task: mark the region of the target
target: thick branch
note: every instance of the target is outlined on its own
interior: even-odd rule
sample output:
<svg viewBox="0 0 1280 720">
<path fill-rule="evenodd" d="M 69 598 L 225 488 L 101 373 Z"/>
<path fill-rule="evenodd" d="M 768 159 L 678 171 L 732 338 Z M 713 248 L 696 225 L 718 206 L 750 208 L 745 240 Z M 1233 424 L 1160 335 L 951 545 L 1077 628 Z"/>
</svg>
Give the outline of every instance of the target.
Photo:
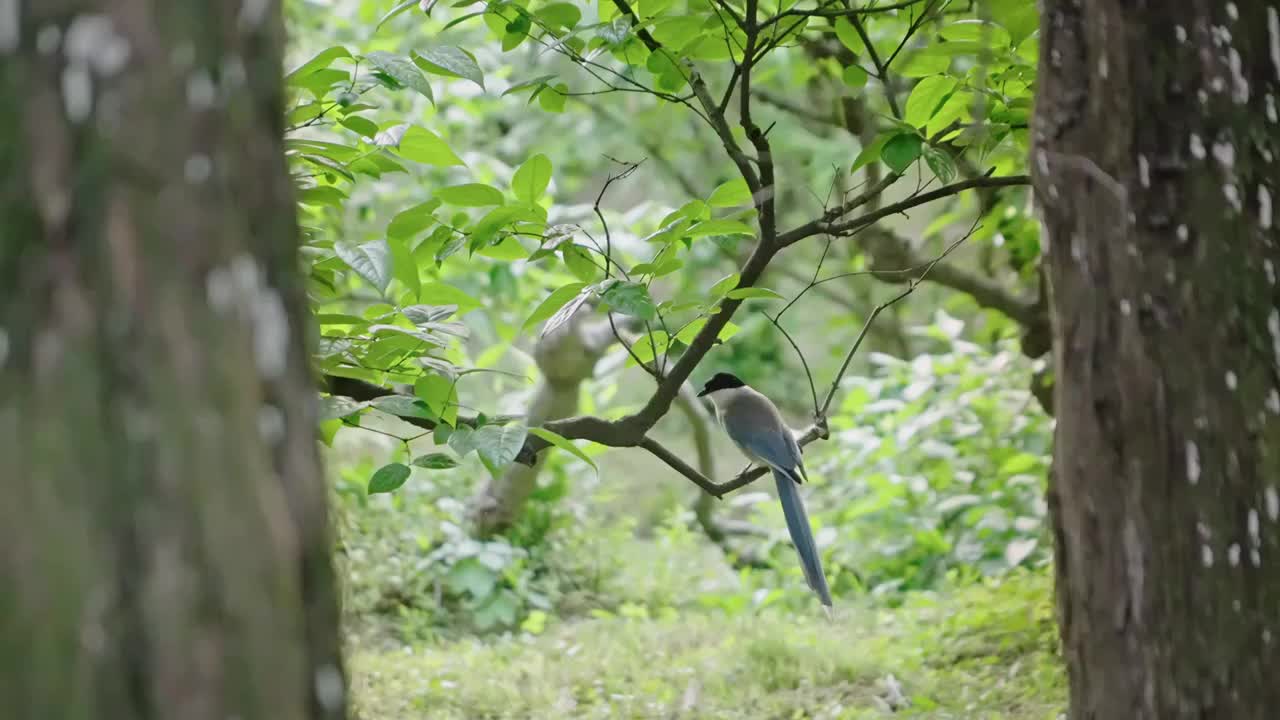
<svg viewBox="0 0 1280 720">
<path fill-rule="evenodd" d="M 1041 322 L 1043 318 L 1034 299 L 1019 297 L 996 282 L 948 263 L 938 263 L 928 276 L 929 282 L 967 294 L 981 307 L 996 310 L 1025 327 L 1031 327 Z M 911 278 L 899 271 L 883 271 L 884 267 L 905 268 L 923 267 L 930 262 L 911 249 L 906 239 L 888 230 L 875 232 L 875 238 L 870 244 L 874 257 L 870 274 L 881 282 L 900 283 L 910 282 Z"/>
<path fill-rule="evenodd" d="M 927 193 L 918 194 L 899 202 L 888 205 L 855 218 L 841 222 L 835 222 L 825 219 L 835 211 L 829 211 L 821 218 L 778 235 L 778 246 L 785 247 L 808 237 L 819 234 L 846 234 L 869 225 L 885 217 L 903 212 L 939 199 L 952 196 L 973 188 L 1028 185 L 1031 179 L 1025 175 L 999 177 L 985 176 L 957 182 Z M 891 174 L 885 180 L 897 177 Z"/>
</svg>

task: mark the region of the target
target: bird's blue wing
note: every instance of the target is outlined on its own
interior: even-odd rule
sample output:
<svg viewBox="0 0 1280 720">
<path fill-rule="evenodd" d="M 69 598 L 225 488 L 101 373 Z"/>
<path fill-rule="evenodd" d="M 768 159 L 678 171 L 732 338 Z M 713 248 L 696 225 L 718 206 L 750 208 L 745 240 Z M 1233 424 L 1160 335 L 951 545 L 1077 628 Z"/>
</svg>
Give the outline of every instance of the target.
<svg viewBox="0 0 1280 720">
<path fill-rule="evenodd" d="M 801 480 L 795 472 L 800 464 L 800 455 L 798 447 L 788 428 L 779 420 L 775 423 L 758 423 L 738 416 L 730 415 L 724 418 L 724 430 L 736 444 L 772 468 L 784 471 L 798 482 Z"/>
</svg>

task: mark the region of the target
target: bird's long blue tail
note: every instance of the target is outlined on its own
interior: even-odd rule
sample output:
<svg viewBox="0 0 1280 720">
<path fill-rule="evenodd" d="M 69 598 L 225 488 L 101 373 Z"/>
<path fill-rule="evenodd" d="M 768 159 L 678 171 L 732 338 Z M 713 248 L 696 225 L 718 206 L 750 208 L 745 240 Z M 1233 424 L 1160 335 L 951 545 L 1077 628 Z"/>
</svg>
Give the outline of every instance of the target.
<svg viewBox="0 0 1280 720">
<path fill-rule="evenodd" d="M 790 535 L 799 555 L 807 583 L 818 596 L 824 606 L 831 608 L 832 602 L 829 589 L 804 505 L 798 489 L 798 483 L 783 472 L 775 469 L 774 474 L 781 503 Z"/>
</svg>

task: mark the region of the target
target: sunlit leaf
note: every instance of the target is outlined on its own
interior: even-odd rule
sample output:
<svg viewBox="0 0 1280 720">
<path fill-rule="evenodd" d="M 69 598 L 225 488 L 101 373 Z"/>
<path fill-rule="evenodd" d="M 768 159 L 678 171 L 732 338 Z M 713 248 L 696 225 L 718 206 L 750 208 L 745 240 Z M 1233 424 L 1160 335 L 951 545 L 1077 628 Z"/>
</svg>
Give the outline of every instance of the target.
<svg viewBox="0 0 1280 720">
<path fill-rule="evenodd" d="M 845 84 L 852 88 L 859 88 L 864 87 L 868 79 L 868 73 L 859 65 L 853 64 L 844 68 L 842 75 L 842 79 Z"/>
<path fill-rule="evenodd" d="M 423 128 L 416 126 L 410 126 L 403 134 L 399 141 L 398 153 L 407 159 L 430 165 L 445 166 L 461 165 L 465 164 L 439 136 Z"/>
<path fill-rule="evenodd" d="M 708 293 L 711 298 L 717 299 L 723 296 L 736 287 L 740 279 L 739 273 L 733 273 L 721 279 L 712 286 Z"/>
<path fill-rule="evenodd" d="M 756 232 L 748 225 L 740 221 L 727 219 L 710 219 L 694 225 L 687 230 L 686 235 L 691 238 L 696 238 L 714 235 L 720 235 L 733 236 L 737 235 L 754 236 Z"/>
<path fill-rule="evenodd" d="M 396 214 L 388 225 L 386 231 L 389 238 L 408 238 L 414 236 L 435 224 L 437 220 L 432 213 L 441 206 L 438 200 L 432 200 L 414 206 Z"/>
<path fill-rule="evenodd" d="M 919 81 L 913 89 L 906 103 L 903 120 L 910 125 L 921 128 L 935 113 L 939 109 L 947 95 L 955 89 L 957 83 L 955 79 L 941 75 L 927 77 Z"/>
<path fill-rule="evenodd" d="M 514 173 L 511 184 L 512 190 L 516 197 L 525 202 L 532 204 L 538 201 L 548 186 L 552 175 L 552 163 L 544 154 L 539 153 L 534 155 L 527 160 Z"/>
<path fill-rule="evenodd" d="M 724 183 L 716 188 L 707 199 L 706 203 L 712 207 L 730 207 L 751 204 L 752 196 L 745 180 L 738 178 Z"/>
<path fill-rule="evenodd" d="M 540 427 L 528 428 L 528 432 L 574 455 L 588 464 L 594 470 L 598 473 L 598 467 L 582 449 L 576 446 L 573 442 L 554 432 Z"/>
<path fill-rule="evenodd" d="M 388 11 L 380 18 L 374 28 L 375 32 L 380 29 L 387 22 L 415 5 L 419 4 L 420 0 L 404 0 Z"/>
<path fill-rule="evenodd" d="M 526 319 L 521 327 L 521 332 L 553 316 L 569 302 L 579 296 L 586 283 L 577 282 L 564 285 L 558 288 L 548 295 Z M 547 327 L 543 332 L 544 335 L 554 329 L 549 323 Z"/>
<path fill-rule="evenodd" d="M 554 85 L 547 85 L 538 97 L 539 103 L 543 110 L 556 113 L 563 112 L 565 107 L 565 103 L 567 98 L 568 86 L 562 82 Z"/>
<path fill-rule="evenodd" d="M 731 299 L 750 299 L 754 298 L 775 299 L 785 299 L 781 295 L 771 289 L 760 287 L 750 287 L 746 288 L 741 288 L 730 291 L 726 296 Z"/>
<path fill-rule="evenodd" d="M 450 204 L 465 207 L 478 207 L 500 205 L 504 204 L 504 197 L 502 192 L 496 188 L 482 183 L 468 183 L 459 185 L 438 188 L 433 191 L 433 195 L 443 201 Z"/>
<path fill-rule="evenodd" d="M 308 74 L 317 70 L 328 67 L 335 59 L 352 57 L 350 52 L 343 46 L 333 46 L 321 51 L 313 57 L 285 76 L 286 83 L 304 77 Z"/>
<path fill-rule="evenodd" d="M 838 39 L 843 45 L 857 55 L 865 54 L 865 45 L 857 31 L 846 17 L 839 17 L 835 23 L 835 32 Z"/>
<path fill-rule="evenodd" d="M 482 306 L 481 302 L 465 292 L 451 285 L 439 282 L 431 282 L 422 284 L 418 299 L 420 303 L 434 305 L 453 305 L 457 307 L 459 314 L 464 314 Z"/>
</svg>

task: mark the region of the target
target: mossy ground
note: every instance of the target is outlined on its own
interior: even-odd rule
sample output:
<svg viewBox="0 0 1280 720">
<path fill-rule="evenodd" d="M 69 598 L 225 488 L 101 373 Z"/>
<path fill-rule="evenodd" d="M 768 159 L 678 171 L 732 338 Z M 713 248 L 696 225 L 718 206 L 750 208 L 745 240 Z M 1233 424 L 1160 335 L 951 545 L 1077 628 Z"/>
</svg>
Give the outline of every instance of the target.
<svg viewBox="0 0 1280 720">
<path fill-rule="evenodd" d="M 535 635 L 527 632 L 488 639 L 473 638 L 402 645 L 367 640 L 352 649 L 350 660 L 356 715 L 360 720 L 447 720 L 481 718 L 751 718 L 789 720 L 804 718 L 925 718 L 977 720 L 1054 720 L 1065 707 L 1065 679 L 1056 647 L 1049 581 L 1042 575 L 1024 574 L 1001 581 L 952 589 L 940 594 L 910 594 L 902 605 L 892 609 L 847 603 L 830 622 L 817 610 L 809 617 L 770 608 L 731 616 L 697 609 L 664 611 L 655 617 L 640 609 L 548 625 Z"/>
</svg>

